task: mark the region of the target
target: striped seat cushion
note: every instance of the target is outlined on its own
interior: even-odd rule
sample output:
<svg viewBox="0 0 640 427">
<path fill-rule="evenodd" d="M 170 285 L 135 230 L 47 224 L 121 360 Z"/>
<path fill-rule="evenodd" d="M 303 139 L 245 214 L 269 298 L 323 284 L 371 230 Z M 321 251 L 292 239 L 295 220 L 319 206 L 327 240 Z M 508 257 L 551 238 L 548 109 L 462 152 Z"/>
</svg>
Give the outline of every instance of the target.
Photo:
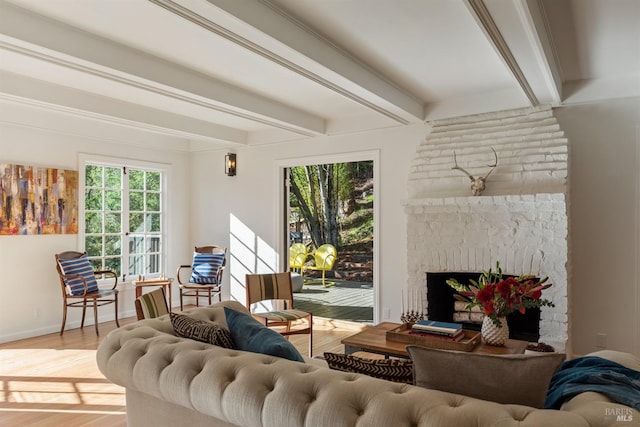
<svg viewBox="0 0 640 427">
<path fill-rule="evenodd" d="M 161 316 L 168 313 L 167 305 L 164 294 L 161 288 L 144 294 L 137 299 L 141 302 L 140 303 L 145 319 L 153 318 Z"/>
<path fill-rule="evenodd" d="M 80 275 L 85 279 L 87 287 L 87 293 L 98 291 L 98 284 L 94 274 L 93 269 L 85 253 L 81 257 L 70 259 L 57 259 L 64 276 L 73 275 Z M 82 295 L 84 292 L 84 287 L 83 280 L 78 277 L 74 278 L 63 278 L 65 285 L 69 288 L 71 295 Z"/>
<path fill-rule="evenodd" d="M 192 269 L 192 273 L 189 282 L 197 284 L 218 284 L 218 271 L 224 263 L 225 256 L 224 253 L 208 254 L 199 253 L 195 252 L 193 256 Z"/>
<path fill-rule="evenodd" d="M 277 322 L 292 321 L 307 317 L 310 313 L 302 311 L 299 310 L 291 309 L 289 310 L 272 311 L 261 313 L 253 313 L 253 315 L 259 317 L 267 319 L 268 321 Z"/>
<path fill-rule="evenodd" d="M 331 369 L 348 372 L 358 373 L 393 382 L 413 384 L 413 361 L 406 359 L 371 359 L 361 358 L 353 355 L 339 354 L 326 352 L 324 355 L 325 360 Z"/>
</svg>

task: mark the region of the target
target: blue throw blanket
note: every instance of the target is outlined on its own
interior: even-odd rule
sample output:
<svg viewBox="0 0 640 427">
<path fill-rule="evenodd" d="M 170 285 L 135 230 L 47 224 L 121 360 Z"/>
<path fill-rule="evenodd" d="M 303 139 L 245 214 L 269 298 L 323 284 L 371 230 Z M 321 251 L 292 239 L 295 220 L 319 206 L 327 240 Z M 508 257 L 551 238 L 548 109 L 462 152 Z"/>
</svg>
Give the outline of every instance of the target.
<svg viewBox="0 0 640 427">
<path fill-rule="evenodd" d="M 617 402 L 631 407 L 640 410 L 640 372 L 625 367 L 617 363 L 603 358 L 592 356 L 585 356 L 564 362 L 560 369 L 552 376 L 545 403 L 545 409 L 559 409 L 564 401 L 580 393 L 590 391 L 600 393 Z"/>
</svg>

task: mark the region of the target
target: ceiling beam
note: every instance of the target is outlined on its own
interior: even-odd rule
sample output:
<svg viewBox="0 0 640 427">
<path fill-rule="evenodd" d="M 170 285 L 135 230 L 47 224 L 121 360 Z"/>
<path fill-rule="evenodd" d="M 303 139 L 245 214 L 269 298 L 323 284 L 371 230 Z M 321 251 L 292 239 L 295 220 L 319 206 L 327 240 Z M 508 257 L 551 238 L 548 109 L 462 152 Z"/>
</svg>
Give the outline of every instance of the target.
<svg viewBox="0 0 640 427">
<path fill-rule="evenodd" d="M 324 119 L 199 73 L 142 52 L 26 11 L 20 8 L 4 4 L 0 16 L 0 33 L 4 35 L 0 41 L 1 46 L 8 49 L 78 71 L 108 79 L 140 89 L 228 114 L 308 136 L 324 134 L 326 126 Z"/>
<path fill-rule="evenodd" d="M 558 56 L 551 31 L 550 25 L 541 0 L 520 0 L 516 4 L 524 30 L 528 32 L 528 38 L 530 42 L 532 52 L 535 57 L 538 68 L 540 85 L 539 94 L 539 98 L 543 101 L 547 101 L 552 104 L 558 104 L 562 101 L 563 85 L 562 75 Z M 536 71 L 535 64 L 532 68 L 532 74 Z M 546 86 L 546 94 L 544 91 Z"/>
<path fill-rule="evenodd" d="M 202 3 L 191 0 L 148 0 L 223 37 L 250 51 L 278 64 L 363 106 L 386 116 L 402 124 L 422 121 L 424 117 L 424 108 L 423 103 L 400 89 L 366 66 L 273 4 L 265 0 L 207 0 L 209 7 L 205 7 Z"/>
<path fill-rule="evenodd" d="M 129 103 L 98 95 L 88 93 L 5 72 L 0 72 L 0 98 L 6 100 L 86 117 L 106 122 L 115 123 L 126 126 L 183 138 L 219 144 L 223 146 L 236 145 L 246 145 L 248 141 L 248 132 L 151 108 Z"/>
<path fill-rule="evenodd" d="M 554 50 L 546 19 L 538 0 L 514 0 L 509 2 L 490 0 L 465 0 L 468 8 L 497 52 L 532 105 L 548 104 L 557 105 L 561 103 L 561 81 Z"/>
</svg>

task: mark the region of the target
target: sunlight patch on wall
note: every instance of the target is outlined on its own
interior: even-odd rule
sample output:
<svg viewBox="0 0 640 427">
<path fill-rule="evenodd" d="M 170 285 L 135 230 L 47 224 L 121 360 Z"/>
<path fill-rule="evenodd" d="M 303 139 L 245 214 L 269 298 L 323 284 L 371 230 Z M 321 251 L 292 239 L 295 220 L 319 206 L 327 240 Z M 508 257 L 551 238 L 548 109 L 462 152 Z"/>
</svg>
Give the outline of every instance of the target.
<svg viewBox="0 0 640 427">
<path fill-rule="evenodd" d="M 232 262 L 230 264 L 230 298 L 244 304 L 246 299 L 245 292 L 245 278 L 246 274 L 278 272 L 279 258 L 275 249 L 264 240 L 258 236 L 252 229 L 231 213 L 229 226 L 230 234 L 230 244 L 229 251 Z"/>
</svg>

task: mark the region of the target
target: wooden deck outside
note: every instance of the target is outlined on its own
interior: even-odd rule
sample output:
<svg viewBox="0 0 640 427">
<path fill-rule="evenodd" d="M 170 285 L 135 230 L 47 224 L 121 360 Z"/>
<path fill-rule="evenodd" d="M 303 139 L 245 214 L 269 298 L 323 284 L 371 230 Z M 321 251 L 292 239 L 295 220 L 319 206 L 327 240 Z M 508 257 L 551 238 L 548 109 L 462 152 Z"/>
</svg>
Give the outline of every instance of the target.
<svg viewBox="0 0 640 427">
<path fill-rule="evenodd" d="M 314 317 L 318 317 L 370 324 L 373 324 L 373 283 L 364 282 L 336 281 L 334 286 L 325 287 L 319 282 L 304 285 L 302 292 L 294 293 L 294 304 L 295 308 L 313 313 Z"/>
</svg>

